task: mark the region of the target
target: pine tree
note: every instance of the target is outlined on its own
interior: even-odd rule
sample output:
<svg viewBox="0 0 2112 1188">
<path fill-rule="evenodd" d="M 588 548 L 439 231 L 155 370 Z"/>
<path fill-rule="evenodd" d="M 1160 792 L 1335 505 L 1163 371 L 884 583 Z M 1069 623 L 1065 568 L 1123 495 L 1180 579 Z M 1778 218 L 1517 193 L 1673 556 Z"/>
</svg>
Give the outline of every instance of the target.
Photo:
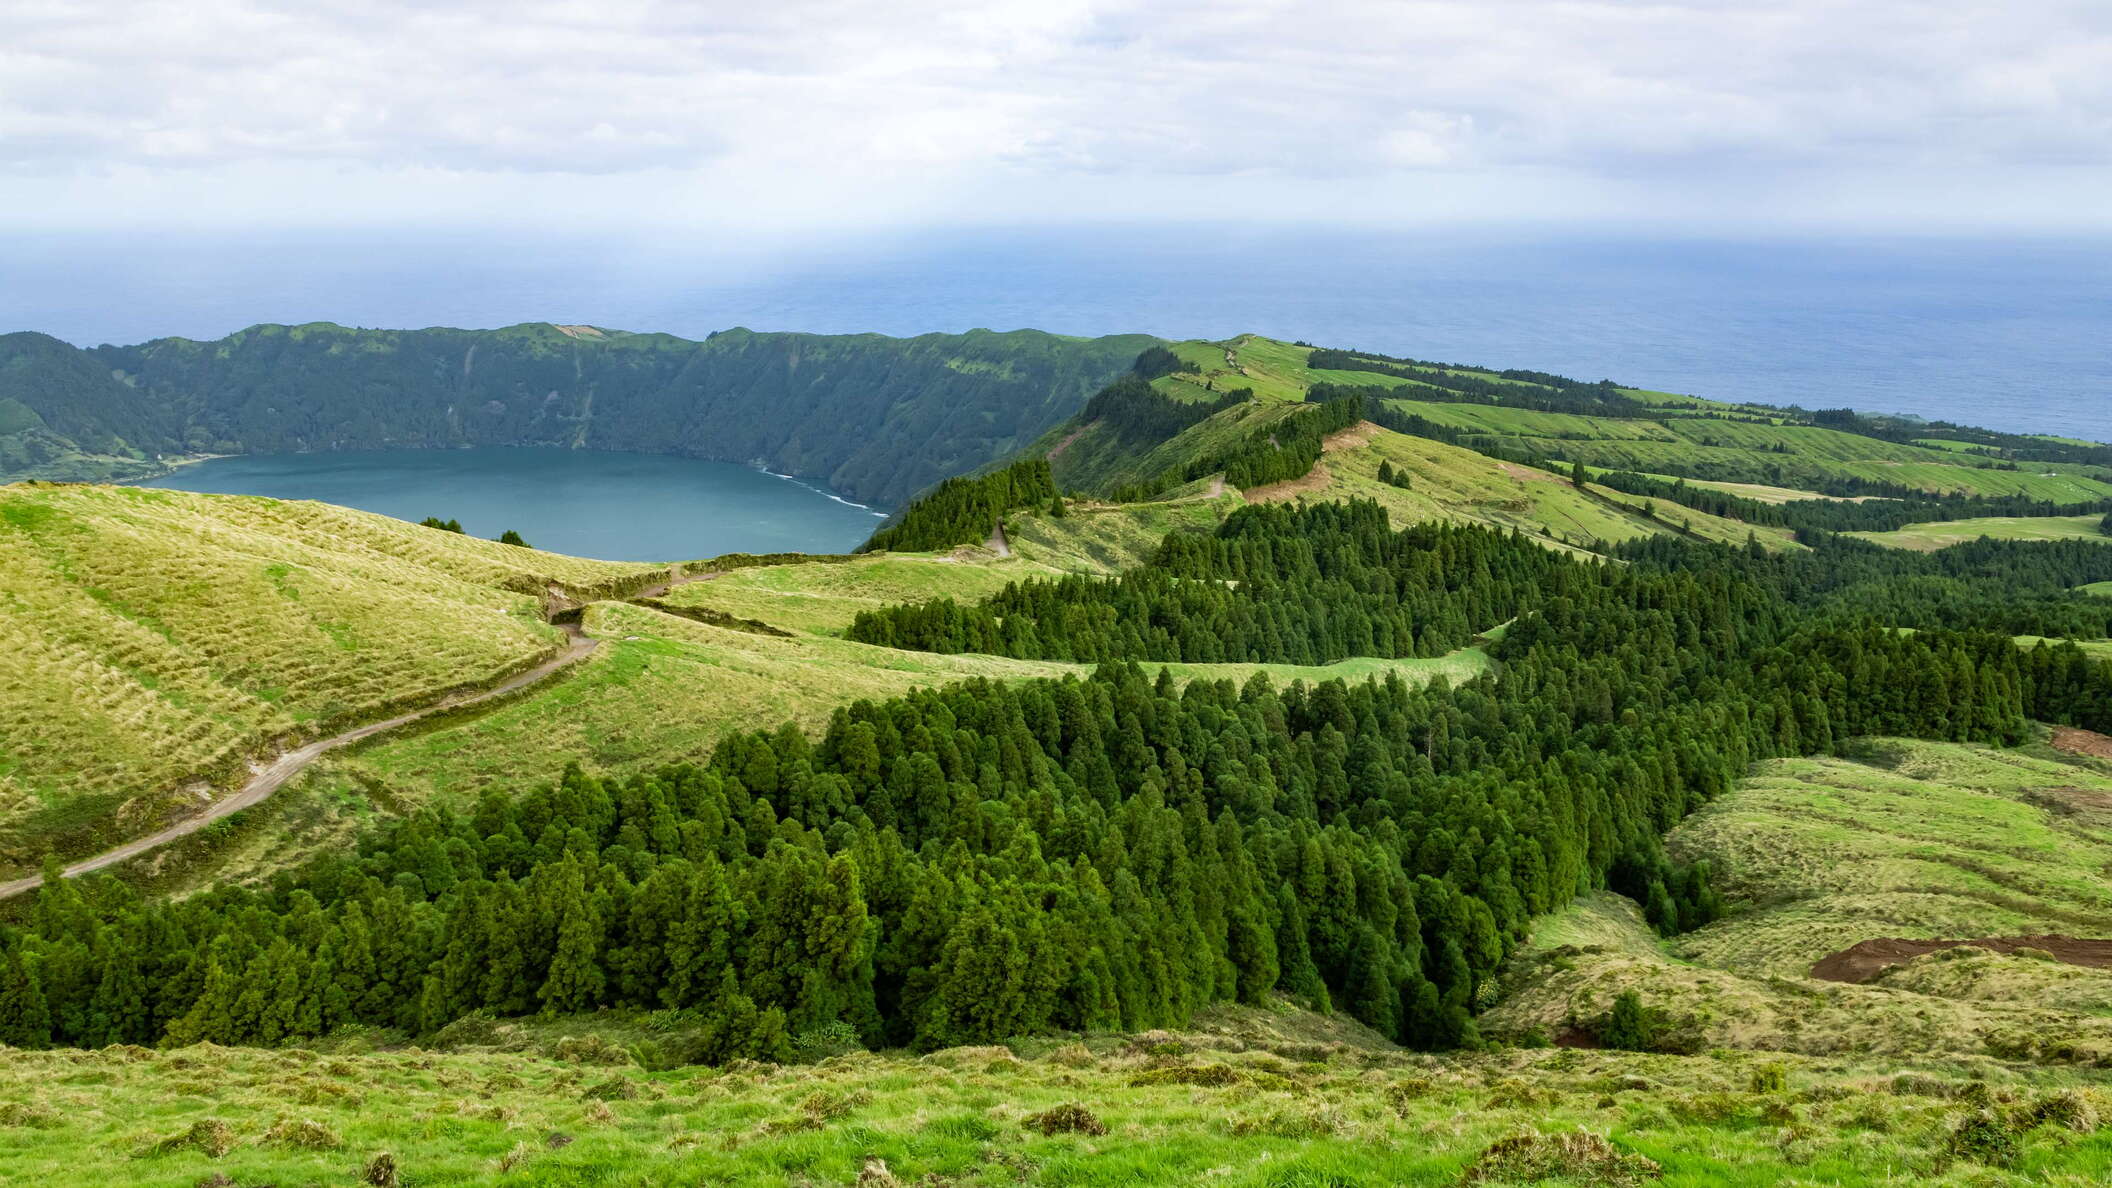
<svg viewBox="0 0 2112 1188">
<path fill-rule="evenodd" d="M 51 1013 L 34 965 L 26 958 L 19 943 L 0 956 L 0 1045 L 29 1049 L 44 1048 L 51 1042 Z"/>
</svg>

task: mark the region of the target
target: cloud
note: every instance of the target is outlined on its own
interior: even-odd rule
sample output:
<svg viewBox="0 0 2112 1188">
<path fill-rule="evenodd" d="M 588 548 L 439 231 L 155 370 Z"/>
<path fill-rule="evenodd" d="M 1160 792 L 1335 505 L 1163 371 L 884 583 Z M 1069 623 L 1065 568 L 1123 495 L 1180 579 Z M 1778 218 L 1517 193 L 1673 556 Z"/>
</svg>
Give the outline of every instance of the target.
<svg viewBox="0 0 2112 1188">
<path fill-rule="evenodd" d="M 662 198 L 737 194 L 786 208 L 815 205 L 815 191 L 858 191 L 912 205 L 943 192 L 1091 194 L 1125 178 L 1213 178 L 1255 194 L 1309 182 L 1484 185 L 1490 177 L 1561 175 L 1573 185 L 1716 184 L 1726 178 L 1890 176 L 1898 171 L 2112 170 L 2112 5 L 2060 0 L 1771 0 L 1363 0 L 1104 3 L 1097 0 L 782 0 L 769 4 L 635 0 L 309 0 L 18 0 L 0 54 L 0 170 L 18 180 L 6 194 L 78 192 L 19 179 L 173 178 L 184 172 L 302 176 L 525 178 L 653 178 Z"/>
</svg>

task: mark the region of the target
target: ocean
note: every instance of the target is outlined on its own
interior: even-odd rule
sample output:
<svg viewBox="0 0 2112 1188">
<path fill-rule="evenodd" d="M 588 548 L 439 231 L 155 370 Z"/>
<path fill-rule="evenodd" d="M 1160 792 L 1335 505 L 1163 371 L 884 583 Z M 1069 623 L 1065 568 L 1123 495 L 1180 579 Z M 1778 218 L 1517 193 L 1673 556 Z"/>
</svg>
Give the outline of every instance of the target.
<svg viewBox="0 0 2112 1188">
<path fill-rule="evenodd" d="M 1407 233 L 1168 224 L 1164 226 L 961 230 L 758 245 L 704 226 L 689 233 L 525 235 L 491 231 L 0 236 L 0 329 L 38 329 L 84 345 L 174 335 L 211 338 L 262 320 L 402 327 L 556 321 L 699 336 L 738 324 L 763 329 L 896 334 L 1029 327 L 1080 335 L 1130 332 L 1216 339 L 1244 331 L 1431 359 L 1533 369 L 1717 398 L 1906 413 L 2009 430 L 2112 439 L 2112 241 L 1944 239 L 1678 239 L 1443 232 Z"/>
</svg>

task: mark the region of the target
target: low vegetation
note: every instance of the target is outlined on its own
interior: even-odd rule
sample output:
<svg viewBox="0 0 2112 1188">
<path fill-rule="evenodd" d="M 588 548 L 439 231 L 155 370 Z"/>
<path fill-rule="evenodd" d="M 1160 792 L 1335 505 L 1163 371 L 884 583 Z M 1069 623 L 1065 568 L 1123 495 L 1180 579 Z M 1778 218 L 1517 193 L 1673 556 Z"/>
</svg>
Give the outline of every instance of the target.
<svg viewBox="0 0 2112 1188">
<path fill-rule="evenodd" d="M 0 1179 L 73 1188 L 121 1182 L 151 1188 L 273 1183 L 772 1184 L 1223 1184 L 1241 1187 L 1556 1183 L 1596 1188 L 1630 1185 L 1883 1184 L 2096 1183 L 2112 1172 L 2112 1151 L 2094 1128 L 2112 1102 L 2091 1075 L 1936 1062 L 1905 1073 L 1888 1063 L 1726 1053 L 1701 1059 L 1557 1049 L 1430 1057 L 1397 1051 L 1342 1026 L 1296 1012 L 1241 1009 L 1205 1019 L 1207 1030 L 1028 1042 L 909 1055 L 817 1054 L 818 1063 L 664 1069 L 651 1054 L 679 1019 L 464 1028 L 447 1048 L 366 1053 L 355 1040 L 316 1051 L 211 1048 L 13 1054 L 0 1073 Z"/>
</svg>

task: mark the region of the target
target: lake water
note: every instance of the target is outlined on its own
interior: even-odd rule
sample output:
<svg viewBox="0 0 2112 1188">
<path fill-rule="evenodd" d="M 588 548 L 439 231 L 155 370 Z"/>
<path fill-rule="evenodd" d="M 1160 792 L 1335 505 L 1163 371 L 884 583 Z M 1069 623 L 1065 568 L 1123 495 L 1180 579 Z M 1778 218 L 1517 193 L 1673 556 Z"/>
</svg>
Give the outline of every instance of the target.
<svg viewBox="0 0 2112 1188">
<path fill-rule="evenodd" d="M 143 485 L 193 491 L 319 500 L 415 521 L 429 517 L 458 520 L 469 535 L 492 539 L 511 528 L 537 548 L 606 560 L 659 561 L 704 558 L 731 552 L 845 552 L 863 542 L 880 522 L 880 515 L 813 485 L 735 464 L 672 457 L 585 450 L 495 447 L 451 450 L 384 450 L 232 457 L 205 461 Z"/>
<path fill-rule="evenodd" d="M 173 335 L 216 337 L 252 323 L 327 320 L 361 326 L 493 326 L 528 321 L 578 322 L 699 337 L 721 328 L 912 334 L 979 327 L 1219 338 L 1246 331 L 1426 358 L 1538 369 L 1713 397 L 1912 413 L 2005 429 L 2112 438 L 2112 241 L 2101 239 L 1794 238 L 1726 239 L 1231 227 L 1183 225 L 1009 229 L 766 243 L 705 228 L 622 239 L 593 229 L 535 236 L 481 230 L 0 235 L 0 330 L 39 329 L 85 345 Z"/>
</svg>

